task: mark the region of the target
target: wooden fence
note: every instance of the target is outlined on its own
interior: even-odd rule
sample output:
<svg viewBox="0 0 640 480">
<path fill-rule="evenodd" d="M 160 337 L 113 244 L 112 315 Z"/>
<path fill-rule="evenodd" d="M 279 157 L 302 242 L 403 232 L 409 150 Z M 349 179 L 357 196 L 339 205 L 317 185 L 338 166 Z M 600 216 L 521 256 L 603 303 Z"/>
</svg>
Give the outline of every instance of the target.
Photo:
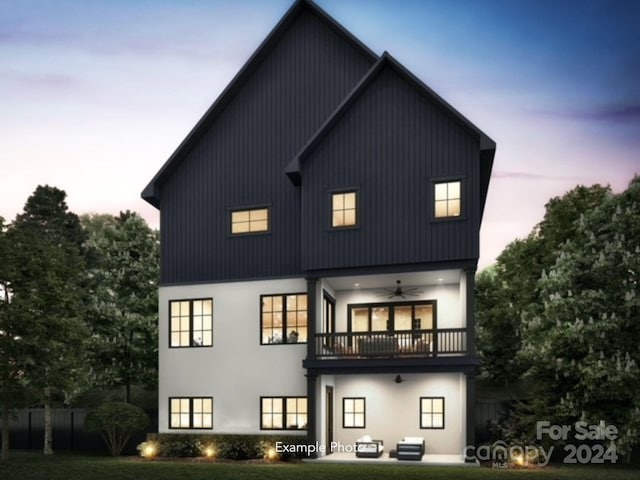
<svg viewBox="0 0 640 480">
<path fill-rule="evenodd" d="M 490 438 L 490 434 L 488 427 L 490 421 L 498 421 L 506 412 L 508 405 L 508 401 L 496 400 L 477 400 L 476 405 L 475 428 L 476 426 L 476 443 L 480 444 L 489 440 Z"/>
</svg>

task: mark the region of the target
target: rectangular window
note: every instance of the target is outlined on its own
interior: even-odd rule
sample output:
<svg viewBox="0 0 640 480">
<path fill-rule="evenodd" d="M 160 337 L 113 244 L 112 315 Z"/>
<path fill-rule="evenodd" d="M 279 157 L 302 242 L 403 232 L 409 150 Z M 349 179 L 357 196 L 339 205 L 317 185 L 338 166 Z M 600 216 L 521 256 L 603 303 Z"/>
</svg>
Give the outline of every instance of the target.
<svg viewBox="0 0 640 480">
<path fill-rule="evenodd" d="M 444 429 L 445 424 L 444 421 L 444 397 L 420 397 L 420 429 Z"/>
<path fill-rule="evenodd" d="M 332 194 L 332 227 L 337 228 L 357 225 L 357 219 L 356 192 L 342 192 Z"/>
<path fill-rule="evenodd" d="M 308 421 L 307 404 L 307 397 L 261 397 L 261 430 L 306 430 Z"/>
<path fill-rule="evenodd" d="M 241 234 L 263 232 L 269 231 L 269 208 L 261 208 L 259 209 L 239 210 L 231 212 L 231 234 Z"/>
<path fill-rule="evenodd" d="M 461 214 L 461 181 L 454 181 L 450 182 L 435 183 L 435 218 L 459 217 Z"/>
<path fill-rule="evenodd" d="M 261 296 L 261 344 L 306 343 L 308 334 L 307 313 L 307 294 L 286 294 L 282 295 L 265 295 Z"/>
<path fill-rule="evenodd" d="M 436 302 L 432 300 L 421 300 L 421 301 L 366 304 L 348 304 L 348 332 L 380 332 L 393 331 L 398 332 L 420 330 L 431 330 L 436 328 Z"/>
<path fill-rule="evenodd" d="M 170 301 L 170 347 L 205 347 L 213 345 L 213 303 L 212 299 L 196 299 L 192 300 L 182 300 Z"/>
<path fill-rule="evenodd" d="M 346 397 L 343 400 L 343 428 L 366 428 L 365 397 L 354 397 L 350 398 Z"/>
<path fill-rule="evenodd" d="M 170 417 L 169 428 L 174 429 L 213 429 L 213 397 L 169 397 L 170 410 L 169 413 Z"/>
</svg>

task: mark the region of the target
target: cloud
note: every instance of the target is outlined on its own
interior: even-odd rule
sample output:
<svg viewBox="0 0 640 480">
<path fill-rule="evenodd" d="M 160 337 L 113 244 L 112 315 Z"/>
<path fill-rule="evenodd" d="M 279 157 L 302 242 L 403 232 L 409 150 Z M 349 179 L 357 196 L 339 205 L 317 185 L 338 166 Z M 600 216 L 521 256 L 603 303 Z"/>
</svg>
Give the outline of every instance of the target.
<svg viewBox="0 0 640 480">
<path fill-rule="evenodd" d="M 75 36 L 67 32 L 57 31 L 47 31 L 43 29 L 37 29 L 33 28 L 29 29 L 12 25 L 0 25 L 0 46 L 5 45 L 10 47 L 15 46 L 33 46 L 37 47 L 71 43 L 75 41 Z"/>
<path fill-rule="evenodd" d="M 45 87 L 59 89 L 66 89 L 77 88 L 81 83 L 78 78 L 70 75 L 54 73 L 40 72 L 36 73 L 30 72 L 20 72 L 4 69 L 0 69 L 0 78 L 5 82 L 9 82 L 22 87 L 26 86 L 39 87 Z"/>
<path fill-rule="evenodd" d="M 535 114 L 545 116 L 584 121 L 590 121 L 610 123 L 631 123 L 640 122 L 640 103 L 631 103 L 627 104 L 618 104 L 595 106 L 593 108 L 577 109 L 555 110 L 538 110 L 534 111 Z"/>
<path fill-rule="evenodd" d="M 518 179 L 523 180 L 546 181 L 565 181 L 569 180 L 574 181 L 579 181 L 579 177 L 575 177 L 556 175 L 546 175 L 520 171 L 492 171 L 492 179 Z"/>
</svg>

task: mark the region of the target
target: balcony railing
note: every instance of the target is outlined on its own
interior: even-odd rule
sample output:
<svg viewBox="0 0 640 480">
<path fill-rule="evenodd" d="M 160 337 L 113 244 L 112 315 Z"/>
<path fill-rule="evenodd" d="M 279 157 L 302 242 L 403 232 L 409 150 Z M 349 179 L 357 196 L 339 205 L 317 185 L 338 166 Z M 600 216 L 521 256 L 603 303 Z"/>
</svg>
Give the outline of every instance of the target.
<svg viewBox="0 0 640 480">
<path fill-rule="evenodd" d="M 316 333 L 316 358 L 369 358 L 376 357 L 393 358 L 416 357 L 431 357 L 447 355 L 463 355 L 467 353 L 466 328 L 451 328 L 449 329 L 438 329 L 403 331 L 397 331 L 322 333 Z"/>
</svg>

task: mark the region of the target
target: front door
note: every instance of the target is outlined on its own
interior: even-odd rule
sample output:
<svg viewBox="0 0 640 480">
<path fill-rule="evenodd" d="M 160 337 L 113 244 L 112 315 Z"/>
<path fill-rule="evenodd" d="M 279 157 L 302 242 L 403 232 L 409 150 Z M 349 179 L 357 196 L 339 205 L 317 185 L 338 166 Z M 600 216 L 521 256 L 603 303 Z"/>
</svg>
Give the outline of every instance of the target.
<svg viewBox="0 0 640 480">
<path fill-rule="evenodd" d="M 326 386 L 326 410 L 325 414 L 326 420 L 326 448 L 327 454 L 332 454 L 332 446 L 334 439 L 334 426 L 334 396 L 333 394 L 334 390 L 332 386 Z"/>
</svg>

